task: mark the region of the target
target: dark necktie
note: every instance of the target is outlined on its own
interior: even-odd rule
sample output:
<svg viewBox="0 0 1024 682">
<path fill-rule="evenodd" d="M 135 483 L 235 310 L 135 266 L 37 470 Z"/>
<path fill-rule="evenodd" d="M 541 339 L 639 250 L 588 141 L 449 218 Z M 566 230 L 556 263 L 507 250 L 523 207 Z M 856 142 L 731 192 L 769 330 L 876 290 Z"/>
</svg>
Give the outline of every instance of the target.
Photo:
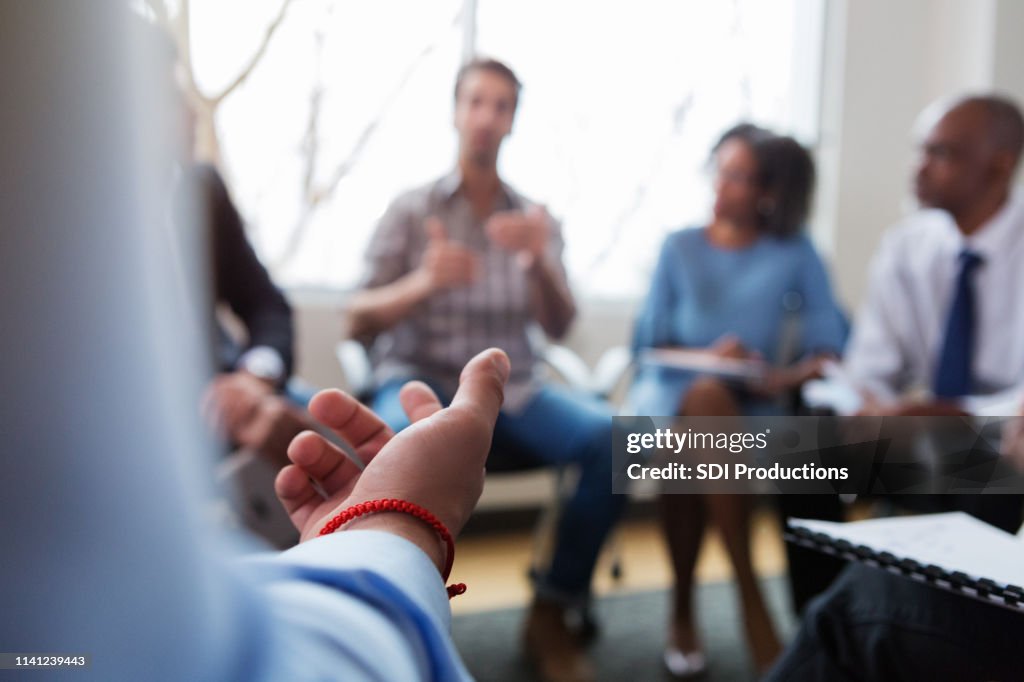
<svg viewBox="0 0 1024 682">
<path fill-rule="evenodd" d="M 965 250 L 959 256 L 960 268 L 953 300 L 947 320 L 944 339 L 935 375 L 934 394 L 940 398 L 956 398 L 969 395 L 972 389 L 971 368 L 974 347 L 975 311 L 974 274 L 983 261 L 981 256 L 973 252 Z"/>
</svg>

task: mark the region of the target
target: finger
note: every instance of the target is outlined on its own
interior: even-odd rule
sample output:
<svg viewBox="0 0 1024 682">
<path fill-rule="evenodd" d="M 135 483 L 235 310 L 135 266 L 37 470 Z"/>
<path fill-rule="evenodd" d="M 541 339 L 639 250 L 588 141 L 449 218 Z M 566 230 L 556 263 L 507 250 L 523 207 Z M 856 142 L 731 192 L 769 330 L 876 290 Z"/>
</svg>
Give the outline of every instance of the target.
<svg viewBox="0 0 1024 682">
<path fill-rule="evenodd" d="M 294 465 L 290 465 L 283 468 L 278 474 L 275 480 L 274 487 L 276 495 L 297 529 L 301 530 L 312 511 L 322 499 L 312 485 L 309 478 L 302 469 Z"/>
<path fill-rule="evenodd" d="M 310 402 L 308 409 L 312 416 L 336 432 L 352 445 L 361 456 L 370 445 L 377 443 L 381 445 L 393 436 L 393 432 L 379 417 L 353 397 L 337 389 L 329 389 L 318 393 Z"/>
<path fill-rule="evenodd" d="M 432 389 L 424 383 L 419 381 L 413 381 L 404 385 L 399 394 L 399 401 L 404 411 L 411 423 L 415 423 L 433 414 L 442 409 L 441 403 Z"/>
<path fill-rule="evenodd" d="M 295 465 L 301 468 L 307 475 L 322 481 L 328 478 L 340 467 L 349 461 L 343 452 L 320 435 L 313 431 L 304 431 L 295 437 L 288 446 L 287 453 L 289 460 Z"/>
<path fill-rule="evenodd" d="M 534 238 L 546 240 L 551 228 L 551 218 L 545 207 L 540 205 L 534 205 L 527 210 L 526 215 L 527 222 L 531 229 L 531 234 Z"/>
<path fill-rule="evenodd" d="M 499 247 L 506 250 L 512 251 L 517 250 L 518 245 L 518 241 L 517 237 L 509 232 L 505 231 L 506 232 L 498 232 L 491 236 L 491 241 Z"/>
<path fill-rule="evenodd" d="M 480 262 L 474 257 L 468 257 L 455 260 L 445 269 L 457 279 L 464 279 L 473 277 L 477 271 Z"/>
<path fill-rule="evenodd" d="M 454 409 L 471 411 L 481 416 L 493 426 L 503 402 L 503 391 L 510 372 L 510 362 L 507 355 L 501 350 L 493 348 L 482 352 L 469 361 L 461 373 L 459 386 L 451 405 Z"/>
<path fill-rule="evenodd" d="M 500 245 L 505 247 L 512 235 L 511 225 L 507 219 L 501 216 L 495 215 L 486 223 L 485 231 L 489 238 Z"/>
<path fill-rule="evenodd" d="M 436 242 L 447 242 L 447 232 L 443 222 L 436 216 L 431 216 L 426 219 L 424 224 L 427 235 L 430 240 Z"/>
<path fill-rule="evenodd" d="M 220 415 L 224 429 L 232 438 L 236 438 L 245 425 L 252 420 L 257 411 L 257 405 L 249 402 L 237 394 L 233 394 L 224 401 Z"/>
<path fill-rule="evenodd" d="M 477 253 L 474 249 L 453 243 L 451 243 L 446 246 L 450 258 L 457 259 L 474 259 L 478 257 Z"/>
<path fill-rule="evenodd" d="M 448 246 L 449 252 L 444 254 L 440 259 L 440 267 L 445 270 L 463 267 L 469 264 L 476 262 L 478 258 L 477 254 L 468 249 L 459 248 Z"/>
<path fill-rule="evenodd" d="M 288 465 L 280 470 L 276 477 L 274 485 L 275 492 L 289 514 L 293 513 L 299 506 L 320 498 L 305 471 L 296 465 Z"/>
</svg>

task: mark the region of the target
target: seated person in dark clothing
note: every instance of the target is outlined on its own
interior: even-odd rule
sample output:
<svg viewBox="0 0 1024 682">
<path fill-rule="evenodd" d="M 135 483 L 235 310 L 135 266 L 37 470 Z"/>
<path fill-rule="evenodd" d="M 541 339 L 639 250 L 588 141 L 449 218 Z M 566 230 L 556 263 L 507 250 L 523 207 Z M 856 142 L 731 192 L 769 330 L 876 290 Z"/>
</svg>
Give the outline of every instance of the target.
<svg viewBox="0 0 1024 682">
<path fill-rule="evenodd" d="M 198 330 L 216 330 L 208 342 L 210 366 L 215 372 L 208 385 L 201 408 L 205 418 L 233 452 L 242 455 L 224 470 L 241 496 L 236 502 L 245 525 L 278 546 L 291 546 L 297 538 L 273 494 L 273 480 L 278 470 L 289 463 L 286 452 L 290 440 L 313 425 L 303 406 L 283 395 L 293 367 L 294 337 L 291 306 L 273 282 L 245 236 L 242 220 L 219 173 L 211 166 L 193 162 L 191 151 L 194 146 L 193 115 L 178 89 L 179 127 L 166 143 L 173 147 L 177 165 L 167 169 L 168 204 L 166 239 L 179 296 L 175 296 L 195 328 L 181 333 L 206 334 Z M 175 82 L 176 50 L 167 35 L 155 29 L 149 33 L 163 44 L 168 84 Z M 225 310 L 233 315 L 232 334 L 225 326 Z M 198 258 L 183 254 L 204 254 Z"/>
<path fill-rule="evenodd" d="M 219 372 L 209 385 L 203 409 L 210 421 L 232 445 L 255 450 L 282 466 L 287 464 L 285 450 L 292 437 L 306 427 L 299 409 L 281 394 L 291 373 L 293 360 L 293 329 L 291 308 L 282 293 L 273 283 L 245 236 L 241 219 L 219 174 L 210 166 L 194 165 L 185 178 L 204 215 L 199 216 L 208 227 L 214 303 L 227 307 L 244 329 L 246 339 L 241 343 L 228 332 L 223 324 L 216 324 L 216 363 Z"/>
<path fill-rule="evenodd" d="M 943 681 L 1021 680 L 1024 670 L 1017 648 L 1024 639 L 1024 614 L 942 590 L 863 564 L 850 565 L 827 591 L 811 602 L 797 636 L 764 680 L 770 681 L 823 680 L 830 682 L 870 680 Z"/>
</svg>

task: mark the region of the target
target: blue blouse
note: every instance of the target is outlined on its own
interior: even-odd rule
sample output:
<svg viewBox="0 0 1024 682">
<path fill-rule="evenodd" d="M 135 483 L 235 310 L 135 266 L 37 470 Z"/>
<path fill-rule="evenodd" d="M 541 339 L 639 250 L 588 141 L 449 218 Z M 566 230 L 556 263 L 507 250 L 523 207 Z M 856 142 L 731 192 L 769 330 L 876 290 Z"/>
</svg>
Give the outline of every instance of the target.
<svg viewBox="0 0 1024 682">
<path fill-rule="evenodd" d="M 834 300 L 825 268 L 808 238 L 801 234 L 783 238 L 763 236 L 746 248 L 724 249 L 710 244 L 705 228 L 688 228 L 670 234 L 663 244 L 648 296 L 636 323 L 633 341 L 633 353 L 649 347 L 708 347 L 725 334 L 735 334 L 747 349 L 759 352 L 769 363 L 784 362 L 807 353 L 841 352 L 846 334 L 845 318 Z M 685 392 L 695 377 L 694 373 L 651 366 L 640 366 L 627 400 L 625 413 L 655 416 L 676 414 Z M 792 319 L 795 344 L 793 348 L 783 348 L 783 337 Z M 787 350 L 790 358 L 779 357 Z"/>
</svg>

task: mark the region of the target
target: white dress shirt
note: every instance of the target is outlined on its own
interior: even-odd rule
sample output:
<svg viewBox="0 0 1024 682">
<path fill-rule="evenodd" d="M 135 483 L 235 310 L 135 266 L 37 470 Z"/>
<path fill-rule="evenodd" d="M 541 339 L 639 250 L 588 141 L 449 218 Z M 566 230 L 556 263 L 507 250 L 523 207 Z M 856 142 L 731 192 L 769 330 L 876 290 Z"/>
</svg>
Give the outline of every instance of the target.
<svg viewBox="0 0 1024 682">
<path fill-rule="evenodd" d="M 937 210 L 923 210 L 910 215 L 886 234 L 869 270 L 869 291 L 855 323 L 844 361 L 846 373 L 855 384 L 884 402 L 893 401 L 906 393 L 926 394 L 932 387 L 959 270 L 959 254 L 967 248 L 981 255 L 985 262 L 975 274 L 976 320 L 972 374 L 977 393 L 963 401 L 969 411 L 982 411 L 985 404 L 1000 404 L 1019 396 L 1024 388 L 1024 197 L 1014 194 L 996 215 L 970 237 L 965 237 L 948 214 Z"/>
</svg>

